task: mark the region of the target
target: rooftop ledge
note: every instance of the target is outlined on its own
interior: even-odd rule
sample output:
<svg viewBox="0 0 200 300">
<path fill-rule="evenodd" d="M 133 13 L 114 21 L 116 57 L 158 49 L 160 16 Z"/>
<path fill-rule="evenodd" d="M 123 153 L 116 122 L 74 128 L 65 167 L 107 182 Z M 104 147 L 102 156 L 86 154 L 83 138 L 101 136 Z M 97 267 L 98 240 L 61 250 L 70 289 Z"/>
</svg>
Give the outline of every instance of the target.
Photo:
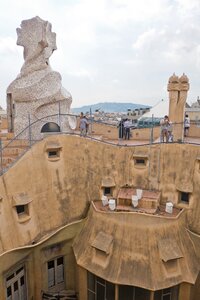
<svg viewBox="0 0 200 300">
<path fill-rule="evenodd" d="M 184 209 L 175 207 L 173 207 L 173 212 L 171 213 L 167 213 L 165 210 L 165 205 L 160 205 L 156 208 L 158 209 L 142 208 L 135 207 L 137 208 L 135 208 L 131 205 L 116 205 L 116 209 L 111 211 L 108 205 L 104 206 L 103 205 L 101 200 L 95 200 L 97 201 L 93 201 L 93 203 L 94 207 L 97 211 L 111 214 L 115 213 L 116 214 L 122 213 L 131 214 L 138 214 L 149 215 L 157 217 L 174 218 L 178 218 L 180 214 Z"/>
</svg>

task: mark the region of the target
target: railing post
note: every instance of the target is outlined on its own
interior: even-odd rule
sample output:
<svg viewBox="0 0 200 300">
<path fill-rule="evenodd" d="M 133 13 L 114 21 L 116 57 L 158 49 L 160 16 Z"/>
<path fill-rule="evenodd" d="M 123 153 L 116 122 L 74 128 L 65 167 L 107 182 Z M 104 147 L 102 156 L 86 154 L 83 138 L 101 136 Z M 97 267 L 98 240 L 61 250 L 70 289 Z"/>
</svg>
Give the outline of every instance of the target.
<svg viewBox="0 0 200 300">
<path fill-rule="evenodd" d="M 31 121 L 30 114 L 28 114 L 29 124 L 29 143 L 30 149 L 32 144 L 31 131 Z"/>
<path fill-rule="evenodd" d="M 58 102 L 59 108 L 58 121 L 58 122 L 60 129 L 60 133 L 62 131 L 61 128 L 61 110 L 60 101 Z"/>
<path fill-rule="evenodd" d="M 91 123 L 90 127 L 91 125 L 90 133 L 92 136 L 92 126 L 93 128 L 92 124 L 93 120 L 92 119 L 92 110 L 90 106 L 90 121 L 91 121 L 90 125 Z"/>
<path fill-rule="evenodd" d="M 1 158 L 0 156 L 1 162 L 1 174 L 3 174 L 3 159 L 2 146 L 2 141 L 0 138 L 0 152 Z"/>
<path fill-rule="evenodd" d="M 154 120 L 154 116 L 152 113 L 152 123 L 150 135 L 150 144 L 154 143 L 153 142 L 153 134 Z"/>
</svg>

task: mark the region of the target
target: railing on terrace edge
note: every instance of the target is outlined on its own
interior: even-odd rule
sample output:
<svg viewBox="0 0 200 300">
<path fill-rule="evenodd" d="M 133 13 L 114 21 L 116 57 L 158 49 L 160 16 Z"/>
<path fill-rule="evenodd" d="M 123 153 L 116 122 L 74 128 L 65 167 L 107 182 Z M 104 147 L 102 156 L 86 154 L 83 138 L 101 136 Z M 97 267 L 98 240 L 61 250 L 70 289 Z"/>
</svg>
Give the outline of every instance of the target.
<svg viewBox="0 0 200 300">
<path fill-rule="evenodd" d="M 8 168 L 12 166 L 32 145 L 41 140 L 48 134 L 62 134 L 79 135 L 79 129 L 77 126 L 74 132 L 62 130 L 62 123 L 67 121 L 69 117 L 76 119 L 76 123 L 80 119 L 80 115 L 68 114 L 53 114 L 49 115 L 30 123 L 30 118 L 27 122 L 29 125 L 25 128 L 16 136 L 12 139 L 4 146 L 2 145 L 2 141 L 0 141 L 0 175 L 6 172 Z M 119 128 L 117 125 L 109 124 L 105 122 L 89 119 L 89 129 L 87 135 L 88 138 L 106 143 L 111 144 L 118 146 L 130 146 L 135 145 L 135 146 L 155 144 L 161 142 L 160 133 L 160 126 L 150 125 L 150 127 L 137 128 L 134 127 L 129 130 L 131 135 L 129 143 L 127 145 L 125 140 L 119 138 Z M 191 123 L 189 135 L 190 136 L 178 141 L 180 143 L 200 144 L 200 123 Z M 41 126 L 49 122 L 54 122 L 60 126 L 60 132 L 46 132 L 35 135 L 35 129 L 42 128 Z M 109 137 L 105 138 L 106 134 L 110 135 L 105 132 L 105 134 L 99 133 L 97 129 L 95 129 L 96 124 L 106 126 L 112 129 L 107 131 L 110 132 L 114 129 L 116 138 L 114 139 L 111 138 L 112 132 Z M 178 131 L 183 127 L 183 123 L 175 124 L 175 122 L 172 126 L 172 131 L 173 135 L 178 129 Z M 149 131 L 149 133 L 145 134 L 145 138 L 137 139 L 137 132 L 144 131 L 144 129 Z M 138 141 L 137 145 L 133 143 L 136 139 Z M 98 135 L 101 136 L 101 139 L 98 138 Z M 156 129 L 157 133 L 155 134 Z"/>
</svg>

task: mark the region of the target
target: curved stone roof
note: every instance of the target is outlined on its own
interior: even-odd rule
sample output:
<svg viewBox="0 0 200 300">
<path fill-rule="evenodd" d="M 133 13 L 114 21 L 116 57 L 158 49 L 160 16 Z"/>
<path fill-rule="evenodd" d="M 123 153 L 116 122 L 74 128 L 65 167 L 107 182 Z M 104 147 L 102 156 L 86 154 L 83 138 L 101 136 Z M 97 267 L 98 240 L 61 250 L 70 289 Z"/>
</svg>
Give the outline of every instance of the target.
<svg viewBox="0 0 200 300">
<path fill-rule="evenodd" d="M 113 283 L 136 286 L 151 290 L 157 290 L 173 286 L 182 282 L 195 283 L 198 273 L 198 262 L 192 242 L 185 227 L 186 215 L 184 211 L 179 214 L 177 218 L 167 218 L 137 213 L 111 212 L 101 212 L 97 210 L 93 204 L 90 209 L 88 218 L 82 230 L 76 239 L 73 248 L 78 265 L 97 275 Z"/>
</svg>

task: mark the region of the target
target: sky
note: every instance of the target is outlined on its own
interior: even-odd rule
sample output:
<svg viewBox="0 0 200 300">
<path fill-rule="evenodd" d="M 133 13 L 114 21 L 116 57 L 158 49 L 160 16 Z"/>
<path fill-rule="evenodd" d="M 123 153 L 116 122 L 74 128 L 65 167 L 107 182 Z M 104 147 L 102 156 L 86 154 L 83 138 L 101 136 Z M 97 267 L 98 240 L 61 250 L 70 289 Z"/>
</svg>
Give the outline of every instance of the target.
<svg viewBox="0 0 200 300">
<path fill-rule="evenodd" d="M 62 77 L 62 84 L 71 94 L 73 99 L 72 107 L 78 107 L 103 102 L 121 102 L 138 103 L 146 105 L 154 105 L 162 99 L 168 99 L 167 83 L 170 76 L 174 73 L 180 77 L 184 72 L 188 77 L 190 82 L 190 89 L 188 95 L 188 104 L 195 102 L 200 93 L 200 0 L 93 0 L 6 0 L 0 0 L 0 105 L 6 109 L 6 89 L 19 73 L 23 63 L 23 47 L 16 45 L 17 36 L 16 28 L 20 26 L 21 21 L 37 16 L 52 23 L 52 31 L 56 33 L 57 49 L 50 58 L 50 62 L 52 69 L 59 72 Z"/>
</svg>

